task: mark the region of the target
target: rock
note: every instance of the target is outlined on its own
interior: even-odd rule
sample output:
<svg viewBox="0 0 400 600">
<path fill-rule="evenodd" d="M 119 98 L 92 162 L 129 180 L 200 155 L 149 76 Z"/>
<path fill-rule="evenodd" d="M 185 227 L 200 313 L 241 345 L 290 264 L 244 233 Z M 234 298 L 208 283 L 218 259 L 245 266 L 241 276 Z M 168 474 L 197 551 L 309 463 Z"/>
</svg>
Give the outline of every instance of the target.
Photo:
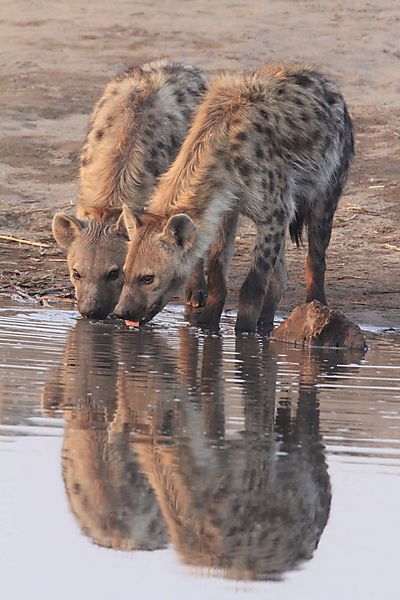
<svg viewBox="0 0 400 600">
<path fill-rule="evenodd" d="M 339 311 L 330 308 L 315 300 L 294 309 L 288 318 L 270 334 L 270 339 L 279 341 L 288 342 L 297 345 L 311 345 L 316 346 L 350 348 L 366 352 L 367 346 L 365 338 L 359 326 L 347 319 L 345 315 Z"/>
</svg>

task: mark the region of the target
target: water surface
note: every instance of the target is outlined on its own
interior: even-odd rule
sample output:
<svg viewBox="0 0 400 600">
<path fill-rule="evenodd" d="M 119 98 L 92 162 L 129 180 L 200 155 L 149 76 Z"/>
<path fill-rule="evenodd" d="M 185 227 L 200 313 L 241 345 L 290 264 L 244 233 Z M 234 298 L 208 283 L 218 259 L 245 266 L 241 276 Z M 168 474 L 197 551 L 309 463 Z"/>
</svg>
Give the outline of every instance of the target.
<svg viewBox="0 0 400 600">
<path fill-rule="evenodd" d="M 0 571 L 2 597 L 10 599 L 41 598 L 108 598 L 117 594 L 142 599 L 228 599 L 255 598 L 324 600 L 399 599 L 398 568 L 400 525 L 400 339 L 369 335 L 370 350 L 365 356 L 340 350 L 302 350 L 252 337 L 235 338 L 232 321 L 225 317 L 222 337 L 204 335 L 186 324 L 179 309 L 166 310 L 149 326 L 133 331 L 118 323 L 83 321 L 75 312 L 3 303 L 0 307 Z"/>
</svg>

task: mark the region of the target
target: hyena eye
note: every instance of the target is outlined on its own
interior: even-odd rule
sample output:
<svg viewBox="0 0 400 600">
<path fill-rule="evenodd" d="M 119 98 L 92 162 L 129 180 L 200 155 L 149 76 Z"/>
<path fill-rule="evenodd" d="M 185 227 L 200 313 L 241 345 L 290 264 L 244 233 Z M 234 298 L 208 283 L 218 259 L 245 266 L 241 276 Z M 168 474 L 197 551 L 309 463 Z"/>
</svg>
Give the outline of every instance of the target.
<svg viewBox="0 0 400 600">
<path fill-rule="evenodd" d="M 77 280 L 80 280 L 81 278 L 81 276 L 79 272 L 75 269 L 73 269 L 73 278 Z"/>
<path fill-rule="evenodd" d="M 106 277 L 107 277 L 108 280 L 117 280 L 120 274 L 120 270 L 117 268 L 110 270 Z"/>
<path fill-rule="evenodd" d="M 146 274 L 148 275 L 143 275 L 138 278 L 140 284 L 151 284 L 154 280 L 154 275 L 152 274 Z"/>
</svg>

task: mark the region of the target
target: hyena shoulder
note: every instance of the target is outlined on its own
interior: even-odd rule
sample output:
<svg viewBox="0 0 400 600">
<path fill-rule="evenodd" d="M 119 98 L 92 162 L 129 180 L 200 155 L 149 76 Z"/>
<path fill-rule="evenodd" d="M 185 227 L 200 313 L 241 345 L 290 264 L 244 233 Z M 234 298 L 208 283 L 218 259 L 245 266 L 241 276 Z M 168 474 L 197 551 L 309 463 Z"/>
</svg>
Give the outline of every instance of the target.
<svg viewBox="0 0 400 600">
<path fill-rule="evenodd" d="M 163 60 L 126 70 L 108 83 L 91 116 L 86 139 L 81 155 L 81 184 L 79 208 L 91 217 L 91 209 L 96 217 L 103 206 L 114 207 L 126 203 L 133 208 L 143 208 L 157 179 L 164 172 L 175 157 L 187 131 L 195 108 L 205 90 L 205 79 L 201 71 L 197 68 Z"/>
</svg>

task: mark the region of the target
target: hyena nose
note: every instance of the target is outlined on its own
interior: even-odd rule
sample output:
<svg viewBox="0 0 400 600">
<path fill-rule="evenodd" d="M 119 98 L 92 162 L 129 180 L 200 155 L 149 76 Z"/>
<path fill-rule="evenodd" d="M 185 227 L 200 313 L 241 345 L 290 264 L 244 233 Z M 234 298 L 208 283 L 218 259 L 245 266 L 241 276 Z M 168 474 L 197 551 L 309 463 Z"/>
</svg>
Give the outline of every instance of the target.
<svg viewBox="0 0 400 600">
<path fill-rule="evenodd" d="M 97 300 L 93 300 L 93 301 L 89 303 L 85 303 L 84 305 L 78 306 L 79 311 L 81 315 L 87 318 L 96 319 L 103 319 L 107 317 L 108 311 L 104 311 L 104 307 L 100 306 Z"/>
<path fill-rule="evenodd" d="M 81 311 L 81 315 L 87 318 L 96 319 L 105 319 L 108 315 L 108 313 L 97 309 L 93 309 L 91 310 L 87 310 Z"/>
<path fill-rule="evenodd" d="M 129 320 L 130 315 L 129 310 L 120 309 L 119 310 L 117 306 L 112 315 L 112 316 L 119 319 L 124 319 Z"/>
</svg>

